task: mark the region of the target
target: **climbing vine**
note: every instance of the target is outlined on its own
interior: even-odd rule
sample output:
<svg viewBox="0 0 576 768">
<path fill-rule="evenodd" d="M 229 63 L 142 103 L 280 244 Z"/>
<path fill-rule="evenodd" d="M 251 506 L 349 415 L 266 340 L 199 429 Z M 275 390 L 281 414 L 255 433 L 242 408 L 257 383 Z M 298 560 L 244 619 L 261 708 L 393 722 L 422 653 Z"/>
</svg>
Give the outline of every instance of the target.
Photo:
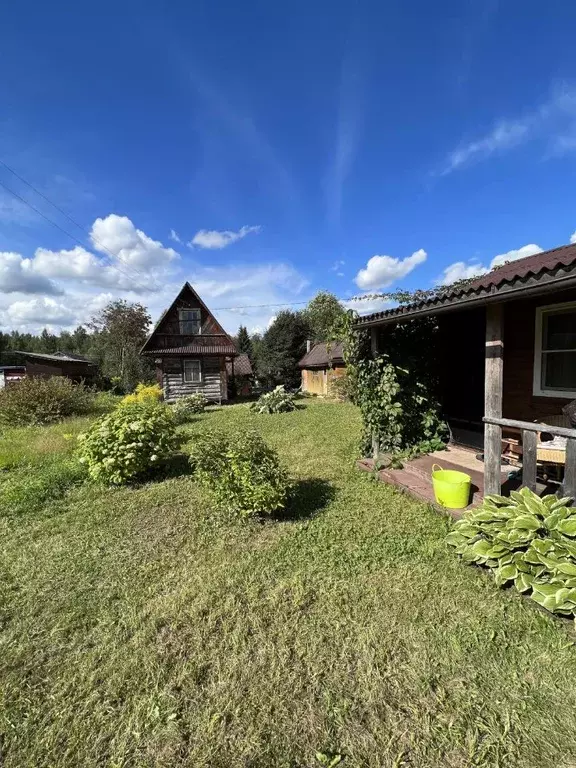
<svg viewBox="0 0 576 768">
<path fill-rule="evenodd" d="M 373 435 L 377 435 L 379 452 L 389 454 L 393 460 L 439 449 L 444 446 L 448 428 L 441 417 L 440 403 L 437 398 L 438 386 L 438 372 L 436 362 L 437 325 L 433 319 L 426 318 L 399 323 L 386 329 L 381 351 L 375 358 L 371 352 L 369 332 L 353 327 L 358 317 L 354 312 L 349 312 L 338 331 L 344 343 L 344 357 L 352 386 L 353 398 L 361 411 L 364 429 L 361 449 L 366 456 L 371 452 Z"/>
</svg>

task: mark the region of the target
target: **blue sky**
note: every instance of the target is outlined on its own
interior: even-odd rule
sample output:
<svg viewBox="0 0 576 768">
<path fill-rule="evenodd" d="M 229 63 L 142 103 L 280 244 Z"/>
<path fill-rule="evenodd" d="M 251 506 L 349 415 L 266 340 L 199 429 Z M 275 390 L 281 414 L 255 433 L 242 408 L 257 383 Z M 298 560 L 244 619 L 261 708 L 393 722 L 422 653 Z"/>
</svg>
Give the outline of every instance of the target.
<svg viewBox="0 0 576 768">
<path fill-rule="evenodd" d="M 0 186 L 0 328 L 73 327 L 117 295 L 146 303 L 155 318 L 185 279 L 191 280 L 230 332 L 240 324 L 264 330 L 278 309 L 264 305 L 304 302 L 322 288 L 343 298 L 397 287 L 414 288 L 481 272 L 497 262 L 569 242 L 576 229 L 576 58 L 573 54 L 576 5 L 557 0 L 547 3 L 488 0 L 442 2 L 274 3 L 199 2 L 139 3 L 120 0 L 89 5 L 57 2 L 9 4 L 0 11 L 0 159 L 40 192 L 41 196 L 0 164 L 0 181 L 28 203 Z M 363 310 L 379 307 L 373 302 L 358 305 Z"/>
</svg>

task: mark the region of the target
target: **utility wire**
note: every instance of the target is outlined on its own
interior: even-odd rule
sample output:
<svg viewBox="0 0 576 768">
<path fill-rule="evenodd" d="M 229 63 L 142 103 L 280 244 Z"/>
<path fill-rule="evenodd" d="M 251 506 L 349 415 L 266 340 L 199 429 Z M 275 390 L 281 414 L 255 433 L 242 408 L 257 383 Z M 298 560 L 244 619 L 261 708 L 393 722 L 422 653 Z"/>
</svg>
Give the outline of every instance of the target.
<svg viewBox="0 0 576 768">
<path fill-rule="evenodd" d="M 67 236 L 84 248 L 84 243 L 78 238 L 59 225 L 28 201 L 13 190 L 0 180 L 0 185 L 17 199 L 23 203 L 40 216 Z M 112 262 L 109 266 L 122 274 L 145 291 L 149 291 L 149 286 L 144 285 L 135 280 L 133 276 L 121 269 Z"/>
</svg>

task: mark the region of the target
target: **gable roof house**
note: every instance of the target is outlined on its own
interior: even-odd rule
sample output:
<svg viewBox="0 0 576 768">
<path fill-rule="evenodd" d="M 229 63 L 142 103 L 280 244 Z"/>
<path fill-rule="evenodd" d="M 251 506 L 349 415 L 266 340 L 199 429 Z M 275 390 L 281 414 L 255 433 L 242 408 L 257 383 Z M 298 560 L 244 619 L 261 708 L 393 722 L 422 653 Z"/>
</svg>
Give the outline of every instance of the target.
<svg viewBox="0 0 576 768">
<path fill-rule="evenodd" d="M 237 351 L 231 339 L 190 284 L 186 282 L 170 306 L 165 310 L 142 348 L 141 354 L 154 358 L 157 380 L 163 390 L 165 399 L 170 402 L 187 395 L 201 392 L 211 401 L 220 403 L 228 399 L 228 378 L 226 363 L 237 356 Z"/>
<path fill-rule="evenodd" d="M 576 433 L 566 415 L 568 404 L 576 398 L 576 243 L 507 263 L 464 285 L 457 285 L 431 297 L 359 318 L 355 327 L 371 331 L 373 354 L 386 350 L 386 333 L 395 325 L 430 316 L 437 320 L 438 346 L 435 352 L 439 365 L 441 406 L 456 442 L 483 447 L 483 485 L 486 493 L 499 493 L 506 474 L 500 467 L 501 456 L 515 437 L 523 465 L 522 482 L 529 487 L 536 488 L 536 467 L 549 453 L 539 441 L 543 431 L 563 440 L 564 452 L 559 462 L 565 469 L 565 495 L 576 495 Z"/>
<path fill-rule="evenodd" d="M 303 392 L 319 395 L 326 395 L 330 394 L 331 383 L 345 373 L 345 363 L 343 357 L 343 346 L 341 342 L 323 343 L 318 343 L 312 346 L 308 341 L 308 350 L 298 364 L 302 372 L 302 382 L 301 387 Z"/>
</svg>

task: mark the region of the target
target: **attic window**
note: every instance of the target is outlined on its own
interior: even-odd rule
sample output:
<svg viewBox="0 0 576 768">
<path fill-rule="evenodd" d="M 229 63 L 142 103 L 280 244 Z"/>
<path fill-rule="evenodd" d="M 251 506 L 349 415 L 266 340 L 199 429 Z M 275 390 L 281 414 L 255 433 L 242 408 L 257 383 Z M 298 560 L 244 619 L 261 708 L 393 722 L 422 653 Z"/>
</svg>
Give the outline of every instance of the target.
<svg viewBox="0 0 576 768">
<path fill-rule="evenodd" d="M 201 329 L 201 322 L 200 309 L 180 309 L 179 313 L 180 335 L 192 335 L 199 334 Z"/>
</svg>

